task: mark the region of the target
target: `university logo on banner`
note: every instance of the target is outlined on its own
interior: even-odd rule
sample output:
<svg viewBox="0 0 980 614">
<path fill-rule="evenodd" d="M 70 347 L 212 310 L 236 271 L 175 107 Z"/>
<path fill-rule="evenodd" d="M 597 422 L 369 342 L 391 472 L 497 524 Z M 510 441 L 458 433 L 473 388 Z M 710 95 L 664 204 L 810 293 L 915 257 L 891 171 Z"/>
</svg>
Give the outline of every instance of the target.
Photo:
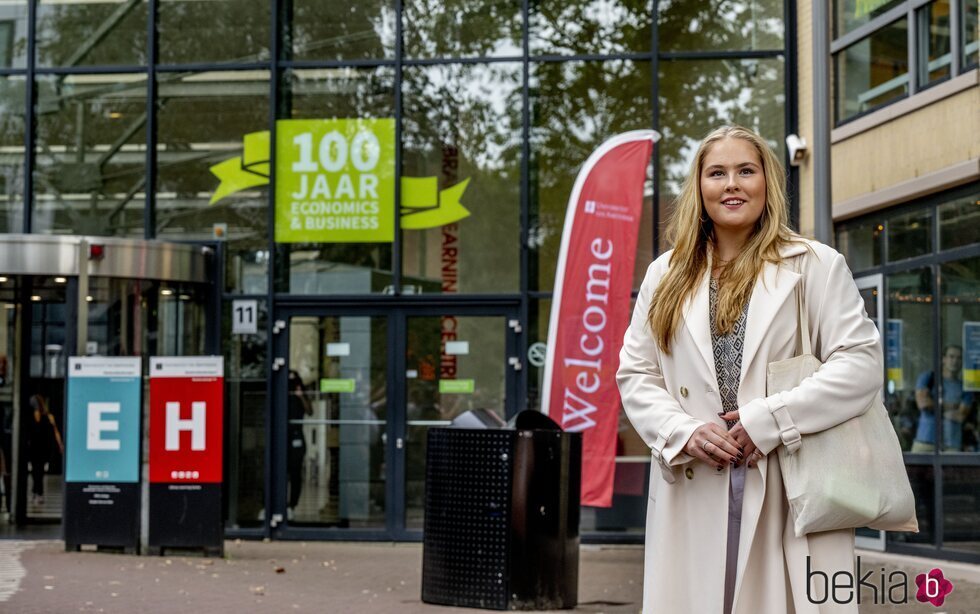
<svg viewBox="0 0 980 614">
<path fill-rule="evenodd" d="M 576 179 L 568 204 L 556 274 L 543 386 L 542 410 L 567 431 L 583 434 L 581 504 L 602 507 L 611 507 L 620 402 L 615 376 L 624 334 L 629 323 L 631 290 L 645 184 L 654 144 L 660 137 L 655 131 L 644 130 L 624 133 L 606 141 L 589 157 Z"/>
</svg>

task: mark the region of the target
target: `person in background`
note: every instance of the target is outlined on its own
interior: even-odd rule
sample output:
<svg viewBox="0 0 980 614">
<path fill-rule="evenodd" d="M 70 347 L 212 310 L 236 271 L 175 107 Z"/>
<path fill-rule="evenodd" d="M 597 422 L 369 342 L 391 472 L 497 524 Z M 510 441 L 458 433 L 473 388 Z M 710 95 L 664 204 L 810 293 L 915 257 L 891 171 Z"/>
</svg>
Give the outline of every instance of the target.
<svg viewBox="0 0 980 614">
<path fill-rule="evenodd" d="M 973 392 L 964 391 L 962 379 L 962 346 L 950 344 L 943 349 L 942 366 L 941 406 L 943 422 L 943 449 L 949 452 L 963 451 L 964 447 L 964 426 L 971 413 L 974 402 Z M 912 453 L 930 453 L 935 451 L 936 433 L 935 407 L 936 391 L 936 379 L 933 371 L 925 371 L 917 379 L 915 389 L 915 402 L 919 410 L 918 425 L 911 449 Z"/>
<path fill-rule="evenodd" d="M 287 443 L 288 447 L 287 462 L 287 470 L 289 481 L 288 516 L 291 518 L 302 494 L 303 480 L 303 467 L 307 449 L 302 421 L 307 417 L 313 415 L 312 406 L 306 396 L 306 390 L 299 373 L 291 369 L 288 380 L 289 391 L 288 398 L 288 409 Z"/>
<path fill-rule="evenodd" d="M 46 397 L 41 394 L 35 394 L 30 398 L 31 416 L 28 425 L 28 434 L 27 457 L 31 467 L 32 485 L 32 504 L 39 505 L 43 503 L 44 489 L 44 478 L 46 467 L 51 459 L 56 446 L 62 456 L 64 452 L 64 445 L 54 415 L 50 412 Z"/>
</svg>

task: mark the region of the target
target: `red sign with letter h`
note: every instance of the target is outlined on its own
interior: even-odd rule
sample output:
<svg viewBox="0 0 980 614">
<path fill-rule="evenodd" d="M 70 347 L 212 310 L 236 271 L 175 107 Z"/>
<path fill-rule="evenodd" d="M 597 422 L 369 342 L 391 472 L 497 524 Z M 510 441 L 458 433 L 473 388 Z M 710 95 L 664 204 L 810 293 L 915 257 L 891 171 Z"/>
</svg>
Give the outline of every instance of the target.
<svg viewBox="0 0 980 614">
<path fill-rule="evenodd" d="M 222 483 L 223 441 L 223 422 L 222 377 L 150 377 L 150 392 L 149 477 L 151 483 Z"/>
</svg>

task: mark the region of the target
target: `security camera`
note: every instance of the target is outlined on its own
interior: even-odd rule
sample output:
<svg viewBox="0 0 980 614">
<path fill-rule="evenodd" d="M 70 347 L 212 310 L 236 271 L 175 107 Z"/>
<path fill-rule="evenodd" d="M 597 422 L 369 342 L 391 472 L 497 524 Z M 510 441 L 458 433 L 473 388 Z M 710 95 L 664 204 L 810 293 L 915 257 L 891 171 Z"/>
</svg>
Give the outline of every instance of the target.
<svg viewBox="0 0 980 614">
<path fill-rule="evenodd" d="M 807 144 L 804 138 L 802 138 L 795 134 L 789 134 L 785 140 L 789 152 L 790 164 L 793 166 L 799 166 L 807 156 L 808 152 Z"/>
</svg>

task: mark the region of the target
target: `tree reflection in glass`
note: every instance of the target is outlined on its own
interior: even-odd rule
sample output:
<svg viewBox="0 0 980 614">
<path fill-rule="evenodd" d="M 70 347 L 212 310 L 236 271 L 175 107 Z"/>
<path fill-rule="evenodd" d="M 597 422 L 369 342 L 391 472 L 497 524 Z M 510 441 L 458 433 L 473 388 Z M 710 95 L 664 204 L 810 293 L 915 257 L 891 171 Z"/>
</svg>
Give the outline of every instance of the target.
<svg viewBox="0 0 980 614">
<path fill-rule="evenodd" d="M 493 63 L 405 68 L 403 87 L 403 176 L 410 178 L 436 178 L 439 193 L 431 204 L 444 210 L 455 203 L 447 202 L 446 189 L 467 182 L 459 201 L 469 212 L 466 217 L 437 227 L 404 230 L 403 241 L 405 283 L 423 292 L 515 292 L 519 290 L 519 239 L 522 65 L 515 63 Z M 402 208 L 404 220 L 416 215 Z"/>
<path fill-rule="evenodd" d="M 521 39 L 521 3 L 502 0 L 412 0 L 403 4 L 403 31 L 405 56 L 415 58 L 520 56 L 522 52 Z"/>
<path fill-rule="evenodd" d="M 659 130 L 664 138 L 658 146 L 660 157 L 660 201 L 663 208 L 678 194 L 694 154 L 702 138 L 715 128 L 724 124 L 738 124 L 753 129 L 767 139 L 778 155 L 782 156 L 785 125 L 784 61 L 780 59 L 703 60 L 661 61 L 660 68 L 659 108 L 660 113 Z"/>
<path fill-rule="evenodd" d="M 145 194 L 146 75 L 142 74 L 100 74 L 44 77 L 38 80 L 38 99 L 35 111 L 37 145 L 34 193 L 33 228 L 34 232 L 142 237 Z"/>
<path fill-rule="evenodd" d="M 10 0 L 0 5 L 0 68 L 24 68 L 26 63 L 27 48 L 28 14 L 28 0 Z"/>
<path fill-rule="evenodd" d="M 658 31 L 660 51 L 733 50 L 781 50 L 784 45 L 784 2 L 780 0 L 660 0 L 658 7 Z"/>
<path fill-rule="evenodd" d="M 159 60 L 160 64 L 176 64 L 218 62 L 252 62 L 268 59 L 270 34 L 269 0 L 212 0 L 205 2 L 198 0 L 158 0 Z"/>
<path fill-rule="evenodd" d="M 252 270 L 244 275 L 263 284 L 252 291 L 265 291 L 263 271 L 268 259 L 267 186 L 260 186 L 238 192 L 212 204 L 210 200 L 220 182 L 210 170 L 214 165 L 242 154 L 243 138 L 248 133 L 268 130 L 269 112 L 269 75 L 267 70 L 163 74 L 159 77 L 157 178 L 155 219 L 157 237 L 172 240 L 214 240 L 222 227 L 221 237 L 227 242 L 226 259 L 230 267 L 240 259 Z"/>
<path fill-rule="evenodd" d="M 554 284 L 554 274 L 568 199 L 579 169 L 594 149 L 610 136 L 630 130 L 652 128 L 651 63 L 626 60 L 610 60 L 602 62 L 552 62 L 534 65 L 531 77 L 531 137 L 529 246 L 531 253 L 529 262 L 530 290 L 551 291 Z"/>
<path fill-rule="evenodd" d="M 649 52 L 652 41 L 652 0 L 538 0 L 530 3 L 529 24 L 530 31 L 529 44 L 531 53 L 544 55 L 599 54 L 611 54 Z"/>
<path fill-rule="evenodd" d="M 393 57 L 395 46 L 395 12 L 393 0 L 363 0 L 357 3 L 352 3 L 342 0 L 294 0 L 282 2 L 289 17 L 284 19 L 286 30 L 284 38 L 283 53 L 293 60 L 383 59 Z M 323 14 L 329 14 L 331 19 L 323 19 Z"/>
<path fill-rule="evenodd" d="M 25 123 L 24 93 L 25 78 L 18 76 L 0 77 L 0 183 L 0 232 L 22 232 L 23 220 L 24 163 Z"/>
<path fill-rule="evenodd" d="M 147 56 L 147 16 L 149 3 L 145 0 L 129 0 L 114 2 L 66 2 L 62 0 L 41 0 L 37 7 L 36 46 L 38 63 L 42 66 L 56 66 L 61 67 L 107 65 L 132 65 L 145 64 Z"/>
</svg>

